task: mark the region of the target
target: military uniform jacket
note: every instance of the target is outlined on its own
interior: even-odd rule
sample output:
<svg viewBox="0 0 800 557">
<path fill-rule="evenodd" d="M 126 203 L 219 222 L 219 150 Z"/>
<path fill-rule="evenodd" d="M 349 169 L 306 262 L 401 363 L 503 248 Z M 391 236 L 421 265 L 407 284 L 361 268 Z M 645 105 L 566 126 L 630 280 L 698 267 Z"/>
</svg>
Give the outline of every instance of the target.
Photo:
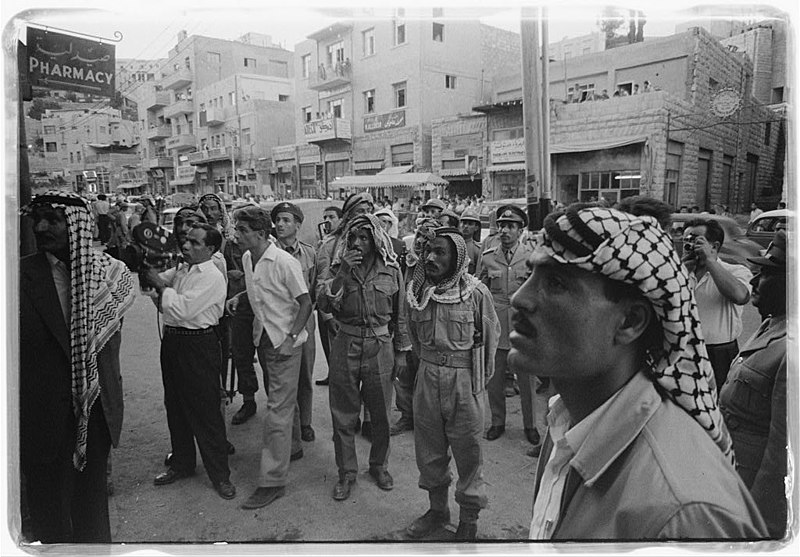
<svg viewBox="0 0 800 557">
<path fill-rule="evenodd" d="M 526 262 L 533 250 L 529 243 L 518 242 L 510 262 L 507 262 L 501 245 L 485 250 L 482 255 L 478 277 L 488 288 L 494 300 L 495 307 L 501 326 L 501 332 L 498 349 L 510 350 L 509 335 L 511 327 L 510 299 L 525 281 L 529 274 Z"/>
</svg>

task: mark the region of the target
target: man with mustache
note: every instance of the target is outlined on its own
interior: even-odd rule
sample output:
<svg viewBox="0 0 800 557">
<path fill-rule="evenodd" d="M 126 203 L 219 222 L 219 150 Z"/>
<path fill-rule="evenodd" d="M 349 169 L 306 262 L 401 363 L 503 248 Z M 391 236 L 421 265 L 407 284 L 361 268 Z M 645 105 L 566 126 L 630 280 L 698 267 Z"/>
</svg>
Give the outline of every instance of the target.
<svg viewBox="0 0 800 557">
<path fill-rule="evenodd" d="M 509 361 L 519 372 L 550 378 L 558 395 L 549 400 L 548 428 L 538 464 L 530 539 L 562 540 L 748 539 L 765 537 L 767 529 L 747 489 L 734 470 L 730 436 L 716 404 L 717 397 L 689 279 L 673 247 L 670 235 L 649 215 L 636 216 L 613 209 L 577 204 L 545 218 L 542 241 L 527 261 L 532 274 L 511 300 L 515 312 Z"/>
<path fill-rule="evenodd" d="M 506 205 L 497 209 L 496 216 L 500 244 L 484 251 L 478 273 L 480 279 L 490 290 L 501 325 L 501 331 L 495 363 L 495 373 L 487 386 L 488 396 L 491 413 L 491 426 L 486 433 L 486 439 L 491 441 L 495 440 L 505 433 L 506 410 L 505 382 L 507 373 L 513 377 L 514 370 L 508 366 L 509 336 L 511 322 L 510 299 L 527 278 L 529 273 L 526 262 L 532 251 L 531 244 L 520 241 L 520 236 L 527 224 L 527 216 L 523 210 L 513 205 Z M 528 442 L 535 446 L 540 445 L 540 435 L 544 433 L 544 423 L 534 425 L 533 389 L 528 375 L 520 374 L 519 382 L 524 433 Z"/>
<path fill-rule="evenodd" d="M 377 218 L 368 213 L 349 219 L 330 264 L 319 280 L 318 301 L 321 310 L 332 314 L 339 324 L 339 330 L 332 343 L 329 379 L 329 400 L 333 425 L 333 438 L 339 479 L 333 490 L 333 498 L 341 502 L 349 497 L 358 473 L 358 466 L 354 436 L 361 405 L 362 396 L 372 419 L 372 440 L 369 461 L 369 473 L 375 480 L 379 488 L 386 491 L 393 489 L 393 479 L 387 469 L 389 450 L 389 423 L 388 412 L 391 401 L 393 371 L 401 372 L 405 366 L 405 351 L 412 349 L 406 333 L 404 306 L 404 285 L 390 240 Z"/>
<path fill-rule="evenodd" d="M 468 260 L 464 239 L 457 228 L 436 228 L 425 232 L 422 260 L 413 267 L 413 276 L 408 286 L 409 329 L 419 364 L 414 392 L 415 452 L 420 475 L 419 486 L 428 492 L 430 509 L 406 528 L 406 534 L 414 540 L 428 536 L 450 521 L 449 488 L 452 478 L 449 464 L 451 451 L 458 470 L 455 498 L 460 508 L 459 524 L 456 533 L 456 540 L 467 541 L 476 540 L 478 514 L 487 504 L 482 468 L 483 394 L 485 383 L 494 372 L 497 343 L 501 329 L 491 296 L 485 285 L 467 272 Z"/>
<path fill-rule="evenodd" d="M 228 466 L 228 445 L 223 418 L 219 409 L 220 369 L 222 358 L 220 340 L 215 329 L 224 311 L 226 288 L 224 276 L 212 260 L 212 255 L 219 250 L 222 240 L 221 234 L 209 224 L 196 224 L 186 235 L 181 247 L 183 262 L 178 267 L 159 273 L 151 267 L 145 273 L 146 281 L 153 286 L 158 294 L 157 305 L 164 318 L 164 335 L 161 347 L 161 362 L 165 404 L 172 447 L 172 451 L 167 470 L 154 478 L 155 486 L 163 486 L 194 475 L 196 459 L 195 440 L 198 447 L 208 476 L 220 497 L 232 500 L 237 492 L 230 480 L 230 470 Z"/>
</svg>

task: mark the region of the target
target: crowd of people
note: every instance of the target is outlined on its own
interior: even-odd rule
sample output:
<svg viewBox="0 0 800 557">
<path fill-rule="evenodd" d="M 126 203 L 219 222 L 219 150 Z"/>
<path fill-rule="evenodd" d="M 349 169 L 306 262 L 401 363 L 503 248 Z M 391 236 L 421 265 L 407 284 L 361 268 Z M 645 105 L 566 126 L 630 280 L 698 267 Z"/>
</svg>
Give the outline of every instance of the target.
<svg viewBox="0 0 800 557">
<path fill-rule="evenodd" d="M 786 531 L 786 235 L 781 230 L 763 257 L 750 260 L 757 272 L 718 259 L 726 237 L 715 221 L 699 216 L 685 226 L 680 258 L 669 234 L 671 207 L 641 195 L 611 207 L 585 203 L 555 208 L 539 231 L 528 231 L 528 215 L 514 204 L 496 209 L 497 230 L 480 243 L 480 198 L 376 200 L 359 192 L 322 213 L 328 232 L 315 247 L 298 239 L 306 215 L 292 202 L 280 202 L 269 211 L 253 203 L 229 214 L 221 197 L 210 193 L 176 212 L 170 268 L 139 267 L 143 289 L 164 317 L 160 357 L 167 422 L 172 450 L 154 485 L 169 485 L 195 474 L 197 447 L 212 488 L 225 500 L 237 497 L 227 459 L 235 450 L 226 433 L 223 380 L 232 361 L 243 403 L 230 422 L 235 428 L 260 414 L 254 398 L 260 384 L 253 361 L 256 354 L 268 403 L 260 413 L 263 436 L 257 487 L 239 506 L 260 509 L 287 495 L 289 463 L 303 457 L 303 443 L 313 442 L 312 381 L 318 334 L 329 374 L 316 385 L 327 387 L 338 481 L 330 494 L 336 502 L 349 499 L 359 471 L 355 437 L 359 432 L 370 439 L 369 475 L 383 492 L 394 489 L 390 463 L 391 437 L 412 432 L 420 485 L 428 499 L 428 509 L 404 528 L 406 539 L 423 539 L 450 522 L 451 458 L 456 469 L 454 497 L 459 509 L 456 541 L 476 541 L 480 513 L 490 503 L 483 466 L 485 452 L 506 430 L 506 397 L 519 392 L 529 457 L 538 458 L 535 484 L 519 488 L 535 494 L 528 538 L 560 540 L 751 539 L 782 538 Z M 111 543 L 105 475 L 110 447 L 119 443 L 123 409 L 119 365 L 120 331 L 137 291 L 135 275 L 123 262 L 114 240 L 115 206 L 100 198 L 94 205 L 74 193 L 46 192 L 22 209 L 32 222 L 38 253 L 21 259 L 20 383 L 23 532 L 28 540 L 49 543 Z M 759 331 L 740 348 L 742 307 L 752 301 L 764 319 Z M 413 229 L 404 231 L 397 215 L 405 210 L 415 214 Z M 155 205 L 136 212 L 140 223 L 155 218 Z M 94 224 L 106 253 L 93 247 Z M 487 402 L 492 424 L 484 431 L 484 413 Z M 401 415 L 392 423 L 393 404 Z"/>
</svg>

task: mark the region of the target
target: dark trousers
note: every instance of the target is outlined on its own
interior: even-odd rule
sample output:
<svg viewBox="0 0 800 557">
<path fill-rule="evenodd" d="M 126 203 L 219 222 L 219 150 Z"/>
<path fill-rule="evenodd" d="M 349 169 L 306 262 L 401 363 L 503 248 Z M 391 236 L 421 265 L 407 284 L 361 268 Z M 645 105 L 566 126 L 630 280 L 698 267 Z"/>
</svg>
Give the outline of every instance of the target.
<svg viewBox="0 0 800 557">
<path fill-rule="evenodd" d="M 244 400 L 253 400 L 258 389 L 258 380 L 253 363 L 253 359 L 257 349 L 253 343 L 253 314 L 249 312 L 238 312 L 229 320 L 231 337 L 231 352 L 237 376 L 237 391 L 242 394 Z"/>
<path fill-rule="evenodd" d="M 395 401 L 397 409 L 401 414 L 401 418 L 413 423 L 414 416 L 413 409 L 414 386 L 416 381 L 416 377 L 419 366 L 419 359 L 414 351 L 405 352 L 406 358 L 406 366 L 405 371 L 398 376 L 394 382 L 395 394 Z"/>
<path fill-rule="evenodd" d="M 23 464 L 22 475 L 24 486 L 23 492 L 27 505 L 27 519 L 23 517 L 23 535 L 27 540 L 45 543 L 110 543 L 111 539 L 106 484 L 106 469 L 111 441 L 99 398 L 93 405 L 88 426 L 86 465 L 81 473 L 73 467 L 74 436 L 66 439 L 61 447 L 53 447 L 56 459 L 49 463 Z"/>
<path fill-rule="evenodd" d="M 324 321 L 318 310 L 317 316 L 319 335 L 327 363 L 330 365 L 331 336 L 328 325 L 330 321 Z"/>
<path fill-rule="evenodd" d="M 738 342 L 735 340 L 728 343 L 711 345 L 706 344 L 707 353 L 713 369 L 717 392 L 718 394 L 725 382 L 732 362 L 739 352 Z"/>
<path fill-rule="evenodd" d="M 97 218 L 98 233 L 100 242 L 107 243 L 110 238 L 111 228 L 110 230 L 111 220 L 108 215 L 98 215 Z"/>
<path fill-rule="evenodd" d="M 228 448 L 224 422 L 220 410 L 220 378 L 219 374 L 221 358 L 220 344 L 216 334 L 211 329 L 204 334 L 187 336 L 165 332 L 161 347 L 161 362 L 167 418 L 173 453 L 171 467 L 176 470 L 192 472 L 196 464 L 195 439 L 207 473 L 213 484 L 229 479 Z"/>
</svg>

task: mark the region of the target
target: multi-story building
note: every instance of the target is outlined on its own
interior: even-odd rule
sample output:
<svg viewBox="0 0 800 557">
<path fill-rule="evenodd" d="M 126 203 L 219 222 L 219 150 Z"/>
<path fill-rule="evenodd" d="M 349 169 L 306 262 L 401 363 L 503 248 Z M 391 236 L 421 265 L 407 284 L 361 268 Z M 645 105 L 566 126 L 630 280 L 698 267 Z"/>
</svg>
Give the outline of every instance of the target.
<svg viewBox="0 0 800 557">
<path fill-rule="evenodd" d="M 663 199 L 674 206 L 687 205 L 710 209 L 716 204 L 725 205 L 738 212 L 748 208 L 752 200 L 773 207 L 780 198 L 783 176 L 784 125 L 782 115 L 759 102 L 755 96 L 764 77 L 754 73 L 754 63 L 749 55 L 729 49 L 700 27 L 686 32 L 570 59 L 551 63 L 549 90 L 562 91 L 565 84 L 577 82 L 591 85 L 592 91 L 632 90 L 632 85 L 650 81 L 655 91 L 576 103 L 550 102 L 550 139 L 552 200 L 566 203 L 604 198 L 612 203 L 626 196 L 642 193 Z M 488 115 L 484 179 L 493 198 L 525 196 L 525 145 L 523 131 L 521 77 L 516 76 L 517 87 L 499 80 L 494 102 L 474 109 Z"/>
<path fill-rule="evenodd" d="M 520 66 L 520 35 L 472 21 L 446 19 L 441 9 L 434 9 L 424 17 L 407 17 L 403 10 L 395 10 L 394 17 L 378 20 L 341 21 L 309 35 L 307 40 L 295 46 L 297 144 L 273 150 L 273 187 L 280 192 L 290 191 L 303 196 L 326 195 L 331 181 L 341 176 L 374 174 L 387 167 L 404 166 L 419 171 L 430 171 L 432 167 L 431 153 L 432 123 L 436 119 L 471 112 L 471 108 L 490 93 L 494 76 Z"/>
<path fill-rule="evenodd" d="M 293 85 L 292 52 L 273 44 L 268 36 L 250 33 L 235 41 L 186 34 L 183 30 L 178 36 L 178 42 L 159 71 L 159 79 L 151 85 L 140 88 L 140 121 L 145 132 L 144 166 L 156 191 L 167 193 L 186 191 L 197 193 L 225 191 L 232 194 L 257 193 L 267 179 L 267 169 L 260 178 L 257 172 L 259 159 L 270 158 L 273 145 L 294 141 L 294 127 L 291 122 Z"/>
<path fill-rule="evenodd" d="M 87 108 L 80 109 L 46 110 L 41 119 L 41 136 L 43 147 L 43 161 L 36 161 L 35 165 L 42 165 L 46 168 L 63 170 L 63 174 L 58 174 L 76 191 L 85 191 L 95 193 L 114 193 L 119 185 L 129 181 L 123 175 L 123 171 L 139 167 L 139 148 L 141 133 L 137 122 L 123 119 L 119 110 L 108 108 Z"/>
</svg>

